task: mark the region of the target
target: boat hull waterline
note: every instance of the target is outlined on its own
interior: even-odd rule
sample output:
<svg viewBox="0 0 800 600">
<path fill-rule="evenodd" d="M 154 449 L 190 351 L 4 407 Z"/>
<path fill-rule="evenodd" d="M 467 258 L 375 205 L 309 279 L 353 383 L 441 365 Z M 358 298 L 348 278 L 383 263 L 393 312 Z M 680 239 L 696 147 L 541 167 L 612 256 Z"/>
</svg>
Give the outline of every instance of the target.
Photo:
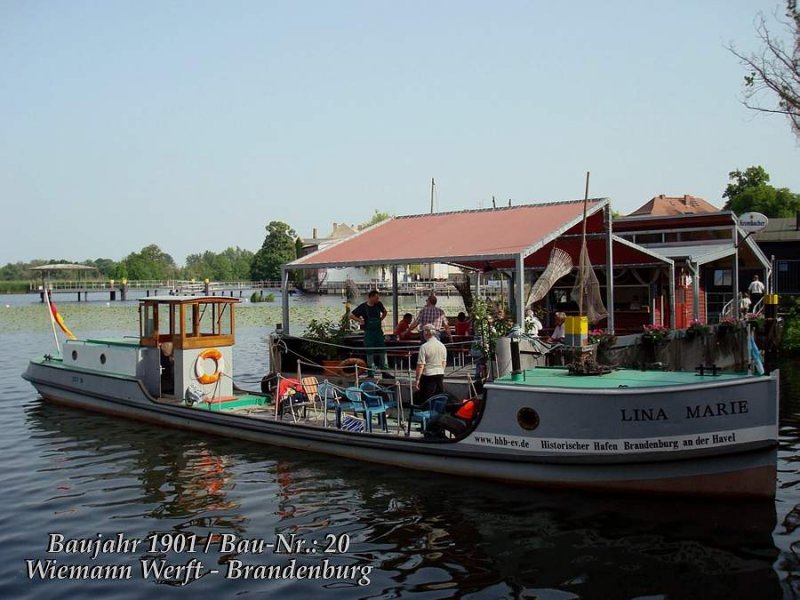
<svg viewBox="0 0 800 600">
<path fill-rule="evenodd" d="M 356 433 L 276 419 L 271 411 L 254 414 L 214 412 L 154 398 L 136 377 L 77 369 L 56 359 L 34 359 L 23 376 L 49 401 L 158 425 L 417 470 L 541 486 L 644 493 L 706 495 L 734 497 L 774 497 L 776 480 L 778 375 L 697 380 L 697 384 L 655 385 L 643 388 L 607 387 L 592 390 L 537 386 L 533 379 L 522 386 L 505 378 L 486 386 L 484 405 L 474 429 L 457 441 L 407 437 L 401 433 Z"/>
</svg>

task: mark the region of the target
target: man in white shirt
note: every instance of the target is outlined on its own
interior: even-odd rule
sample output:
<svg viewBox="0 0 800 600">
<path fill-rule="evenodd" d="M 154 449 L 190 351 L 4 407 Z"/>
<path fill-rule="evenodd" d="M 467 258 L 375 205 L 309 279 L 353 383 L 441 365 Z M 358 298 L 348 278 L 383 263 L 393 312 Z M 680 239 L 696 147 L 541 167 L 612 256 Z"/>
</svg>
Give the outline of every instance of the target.
<svg viewBox="0 0 800 600">
<path fill-rule="evenodd" d="M 420 347 L 416 370 L 416 388 L 419 393 L 417 404 L 422 403 L 435 394 L 444 393 L 443 379 L 447 360 L 447 349 L 439 340 L 436 335 L 437 329 L 433 324 L 426 324 L 423 328 L 423 335 L 426 341 Z"/>
<path fill-rule="evenodd" d="M 763 283 L 759 279 L 759 275 L 754 275 L 752 280 L 748 287 L 748 291 L 750 294 L 751 303 L 754 308 L 757 304 L 762 297 L 765 291 L 765 287 Z"/>
</svg>

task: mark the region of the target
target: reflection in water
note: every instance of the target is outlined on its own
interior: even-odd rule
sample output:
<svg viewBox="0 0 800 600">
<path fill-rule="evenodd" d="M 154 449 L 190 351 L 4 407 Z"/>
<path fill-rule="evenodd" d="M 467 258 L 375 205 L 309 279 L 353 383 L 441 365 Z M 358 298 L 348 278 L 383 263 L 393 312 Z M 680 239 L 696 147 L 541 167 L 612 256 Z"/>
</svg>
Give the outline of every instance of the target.
<svg viewBox="0 0 800 600">
<path fill-rule="evenodd" d="M 294 533 L 306 540 L 348 534 L 351 543 L 346 555 L 329 557 L 333 562 L 374 566 L 368 588 L 322 581 L 227 581 L 221 576 L 208 576 L 192 585 L 196 588 L 229 595 L 230 590 L 308 594 L 323 590 L 327 597 L 391 597 L 421 594 L 426 598 L 451 597 L 624 598 L 651 596 L 677 598 L 779 598 L 782 592 L 773 564 L 779 556 L 771 535 L 776 524 L 775 506 L 772 502 L 731 503 L 606 496 L 546 492 L 361 464 L 317 455 L 152 427 L 36 402 L 26 410 L 27 424 L 37 455 L 59 460 L 56 470 L 46 460 L 35 464 L 49 487 L 41 491 L 41 502 L 68 506 L 78 517 L 91 513 L 91 522 L 72 523 L 73 534 L 120 530 L 139 537 L 150 531 L 195 533 L 202 538 L 227 533 L 272 541 L 276 533 Z M 211 559 L 223 566 L 233 558 L 258 564 L 268 557 L 214 552 Z M 800 522 L 796 511 L 789 511 L 782 525 L 789 535 Z M 145 592 L 146 582 L 130 582 L 130 594 Z M 270 555 L 272 562 L 287 564 L 291 557 Z M 62 527 L 63 515 L 49 518 Z"/>
</svg>

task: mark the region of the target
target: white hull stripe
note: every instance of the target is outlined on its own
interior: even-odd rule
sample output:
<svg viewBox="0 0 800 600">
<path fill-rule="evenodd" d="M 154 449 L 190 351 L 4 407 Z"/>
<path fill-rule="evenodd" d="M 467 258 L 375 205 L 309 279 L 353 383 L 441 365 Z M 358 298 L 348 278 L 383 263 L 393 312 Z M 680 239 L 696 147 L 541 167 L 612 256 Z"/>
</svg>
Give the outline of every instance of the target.
<svg viewBox="0 0 800 600">
<path fill-rule="evenodd" d="M 680 436 L 656 436 L 645 438 L 586 439 L 566 438 L 542 438 L 519 436 L 497 433 L 473 432 L 460 444 L 481 447 L 504 448 L 517 451 L 565 455 L 575 454 L 586 455 L 604 455 L 637 454 L 644 452 L 662 452 L 689 451 L 732 446 L 768 440 L 777 441 L 777 431 L 776 426 L 762 426 L 749 428 L 698 433 Z"/>
</svg>

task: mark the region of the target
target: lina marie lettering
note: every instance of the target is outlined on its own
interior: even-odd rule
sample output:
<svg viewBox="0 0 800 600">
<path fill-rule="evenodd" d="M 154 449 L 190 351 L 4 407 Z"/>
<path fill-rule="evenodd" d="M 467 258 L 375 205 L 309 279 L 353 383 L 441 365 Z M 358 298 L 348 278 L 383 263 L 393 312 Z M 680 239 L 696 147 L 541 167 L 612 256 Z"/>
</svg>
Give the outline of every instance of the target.
<svg viewBox="0 0 800 600">
<path fill-rule="evenodd" d="M 735 400 L 735 401 L 690 405 L 684 407 L 685 411 L 684 415 L 686 419 L 727 416 L 749 413 L 748 400 Z M 622 422 L 637 422 L 669 420 L 670 416 L 664 408 L 627 408 L 620 409 Z"/>
</svg>

